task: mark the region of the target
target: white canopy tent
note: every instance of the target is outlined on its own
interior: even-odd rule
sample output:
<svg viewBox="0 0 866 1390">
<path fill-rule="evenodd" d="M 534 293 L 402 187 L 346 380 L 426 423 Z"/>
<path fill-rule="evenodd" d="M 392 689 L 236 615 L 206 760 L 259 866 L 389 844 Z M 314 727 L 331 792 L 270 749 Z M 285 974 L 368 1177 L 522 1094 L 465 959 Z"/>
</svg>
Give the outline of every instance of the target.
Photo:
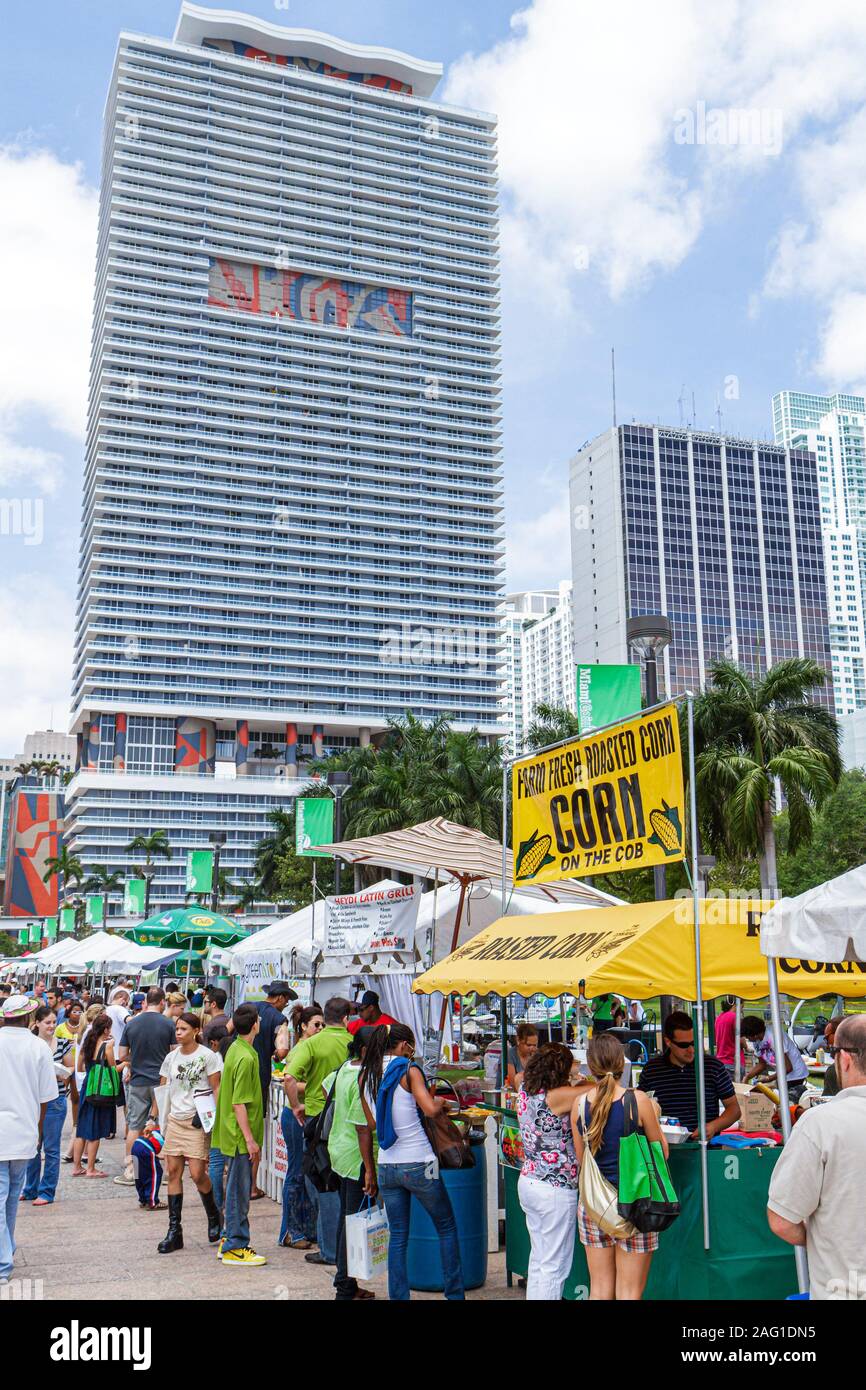
<svg viewBox="0 0 866 1390">
<path fill-rule="evenodd" d="M 763 916 L 761 924 L 761 951 L 768 956 L 834 963 L 857 960 L 866 962 L 866 864 L 849 871 L 794 898 L 782 898 Z"/>
<path fill-rule="evenodd" d="M 52 957 L 48 967 L 54 973 L 84 974 L 92 971 L 100 974 L 123 973 L 137 973 L 155 968 L 159 964 L 173 959 L 180 953 L 155 946 L 145 947 L 104 931 L 100 931 L 80 940 L 68 939 L 53 944 L 62 948 Z"/>
<path fill-rule="evenodd" d="M 17 958 L 10 963 L 11 973 L 23 973 L 52 970 L 54 961 L 59 959 L 68 949 L 70 944 L 76 944 L 64 936 L 38 952 Z"/>
</svg>

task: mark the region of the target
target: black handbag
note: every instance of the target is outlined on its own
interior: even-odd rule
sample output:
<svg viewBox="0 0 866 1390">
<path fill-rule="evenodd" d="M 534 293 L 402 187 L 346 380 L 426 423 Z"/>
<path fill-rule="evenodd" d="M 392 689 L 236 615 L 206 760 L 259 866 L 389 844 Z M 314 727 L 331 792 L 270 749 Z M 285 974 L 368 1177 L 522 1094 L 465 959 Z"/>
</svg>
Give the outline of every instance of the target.
<svg viewBox="0 0 866 1390">
<path fill-rule="evenodd" d="M 333 1109 L 337 1080 L 336 1076 L 322 1111 L 317 1115 L 308 1119 L 304 1127 L 306 1145 L 302 1160 L 302 1171 L 319 1193 L 337 1192 L 340 1188 L 340 1177 L 333 1172 L 328 1149 L 328 1139 L 333 1121 Z"/>
</svg>

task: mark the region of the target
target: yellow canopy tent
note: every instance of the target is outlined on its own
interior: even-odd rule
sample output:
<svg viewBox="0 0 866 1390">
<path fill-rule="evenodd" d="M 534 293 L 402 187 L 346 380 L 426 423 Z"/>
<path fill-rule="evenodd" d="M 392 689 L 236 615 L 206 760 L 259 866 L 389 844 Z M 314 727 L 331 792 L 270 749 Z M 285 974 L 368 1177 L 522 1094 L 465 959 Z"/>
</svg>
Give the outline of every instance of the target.
<svg viewBox="0 0 866 1390">
<path fill-rule="evenodd" d="M 697 1000 L 693 898 L 499 919 L 415 980 L 416 993 L 485 993 L 557 996 L 576 992 L 582 980 L 587 998 L 614 990 L 636 1000 L 670 993 L 689 1000 Z M 743 999 L 765 998 L 768 993 L 767 959 L 760 950 L 760 921 L 770 902 L 708 898 L 700 901 L 702 998 L 707 1001 L 728 993 Z M 824 963 L 782 958 L 778 962 L 781 992 L 797 998 L 813 998 L 827 994 L 866 999 L 866 962 Z"/>
</svg>

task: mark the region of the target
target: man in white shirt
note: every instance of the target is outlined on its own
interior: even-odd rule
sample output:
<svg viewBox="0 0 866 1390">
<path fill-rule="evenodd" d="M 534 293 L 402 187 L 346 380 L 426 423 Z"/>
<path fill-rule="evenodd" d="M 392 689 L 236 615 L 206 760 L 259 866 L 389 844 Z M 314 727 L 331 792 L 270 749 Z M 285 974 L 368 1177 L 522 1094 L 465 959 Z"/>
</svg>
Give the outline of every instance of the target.
<svg viewBox="0 0 866 1390">
<path fill-rule="evenodd" d="M 866 1206 L 863 1201 L 863 1175 L 866 1170 L 866 1014 L 848 1016 L 839 1024 L 832 1049 L 841 1089 L 831 1100 L 809 1108 L 799 1119 L 775 1167 L 769 1187 L 768 1218 L 771 1231 L 790 1244 L 807 1246 L 810 1281 L 810 1298 L 814 1300 L 866 1300 Z"/>
<path fill-rule="evenodd" d="M 21 995 L 13 995 L 1 1006 L 3 1025 L 0 1029 L 0 1285 L 8 1284 L 13 1268 L 15 1245 L 15 1226 L 19 1199 L 24 1186 L 28 1164 L 37 1152 L 46 1105 L 57 1098 L 57 1082 L 51 1050 L 47 1044 L 29 1031 L 29 1022 L 38 1005 L 38 1000 Z"/>
</svg>

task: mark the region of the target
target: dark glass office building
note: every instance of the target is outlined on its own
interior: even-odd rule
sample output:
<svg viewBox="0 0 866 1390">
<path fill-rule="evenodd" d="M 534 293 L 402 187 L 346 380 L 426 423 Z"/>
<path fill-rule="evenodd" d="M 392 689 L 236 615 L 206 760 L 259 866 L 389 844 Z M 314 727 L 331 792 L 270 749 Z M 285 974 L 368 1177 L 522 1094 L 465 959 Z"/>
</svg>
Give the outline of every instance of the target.
<svg viewBox="0 0 866 1390">
<path fill-rule="evenodd" d="M 786 657 L 811 656 L 828 669 L 828 684 L 821 698 L 832 705 L 831 663 L 817 477 L 811 454 L 765 443 L 679 429 L 630 424 L 610 431 L 583 447 L 571 463 L 573 593 L 587 595 L 585 604 L 575 603 L 575 661 L 620 663 L 630 659 L 626 639 L 626 619 L 644 613 L 667 613 L 674 637 L 665 654 L 659 683 L 672 697 L 704 684 L 711 662 L 724 655 L 757 672 Z"/>
</svg>

